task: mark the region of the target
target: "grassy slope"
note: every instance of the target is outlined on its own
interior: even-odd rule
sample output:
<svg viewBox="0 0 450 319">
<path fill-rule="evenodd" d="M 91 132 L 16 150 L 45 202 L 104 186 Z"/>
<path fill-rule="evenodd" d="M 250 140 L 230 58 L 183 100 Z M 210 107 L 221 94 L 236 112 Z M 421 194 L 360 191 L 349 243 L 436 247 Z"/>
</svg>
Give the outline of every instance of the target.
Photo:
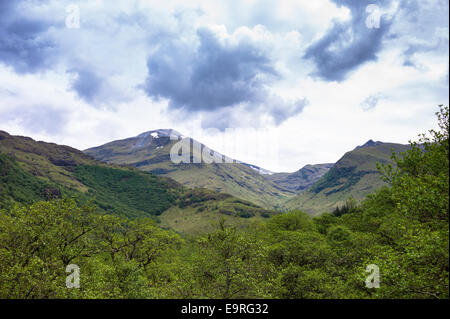
<svg viewBox="0 0 450 319">
<path fill-rule="evenodd" d="M 237 163 L 229 164 L 173 164 L 170 159 L 170 150 L 175 141 L 170 141 L 168 137 L 163 137 L 149 141 L 144 147 L 136 148 L 135 145 L 140 143 L 138 137 L 113 142 L 84 151 L 99 160 L 111 163 L 132 165 L 142 170 L 169 177 L 190 188 L 201 187 L 225 193 L 248 200 L 264 207 L 272 209 L 278 208 L 280 204 L 293 194 L 274 183 L 254 170 L 242 164 Z"/>
<path fill-rule="evenodd" d="M 251 203 L 227 194 L 219 193 L 206 189 L 197 188 L 188 192 L 177 204 L 166 211 L 159 217 L 162 227 L 171 228 L 181 233 L 190 234 L 195 234 L 208 232 L 214 229 L 221 218 L 225 219 L 227 224 L 237 226 L 244 226 L 255 221 L 261 220 L 275 214 L 275 211 L 263 209 Z"/>
<path fill-rule="evenodd" d="M 177 232 L 183 234 L 195 235 L 208 233 L 216 229 L 221 218 L 224 218 L 227 225 L 238 227 L 244 227 L 253 222 L 263 220 L 264 218 L 258 215 L 250 218 L 242 218 L 218 214 L 218 212 L 214 210 L 199 211 L 198 208 L 187 208 L 181 209 L 177 207 L 172 207 L 159 216 L 159 218 L 161 227 L 175 230 Z"/>
<path fill-rule="evenodd" d="M 34 141 L 28 138 L 12 136 L 0 131 L 0 209 L 12 201 L 24 203 L 48 199 L 48 190 L 57 190 L 57 195 L 76 196 L 83 200 L 92 200 L 105 211 L 133 218 L 143 216 L 155 216 L 159 215 L 163 226 L 168 227 L 173 225 L 175 230 L 186 233 L 203 229 L 221 216 L 226 217 L 231 224 L 247 223 L 251 220 L 267 217 L 275 212 L 266 210 L 232 196 L 208 190 L 189 190 L 173 180 L 148 173 L 132 168 L 115 166 L 98 162 L 77 150 L 64 146 Z M 187 221 L 185 226 L 178 222 L 182 216 Z M 191 219 L 193 210 L 197 216 Z"/>
<path fill-rule="evenodd" d="M 166 175 L 189 187 L 202 187 L 221 192 L 231 194 L 237 197 L 242 198 L 267 208 L 272 209 L 276 209 L 280 207 L 280 203 L 293 195 L 276 188 L 263 176 L 251 169 L 241 164 L 204 164 L 202 165 L 192 165 L 187 169 L 176 170 Z"/>
<path fill-rule="evenodd" d="M 392 153 L 391 149 L 397 152 L 402 152 L 408 149 L 407 145 L 384 143 L 376 146 L 360 148 L 347 153 L 318 181 L 308 190 L 293 198 L 286 201 L 285 206 L 289 209 L 302 209 L 313 215 L 317 215 L 326 211 L 330 211 L 338 205 L 342 205 L 348 198 L 352 197 L 358 200 L 362 199 L 368 194 L 384 185 L 384 184 L 376 167 L 376 163 L 391 163 L 390 157 Z"/>
<path fill-rule="evenodd" d="M 44 181 L 57 184 L 74 191 L 85 192 L 89 189 L 76 179 L 72 174 L 73 169 L 78 165 L 97 163 L 94 159 L 80 151 L 67 146 L 63 146 L 51 143 L 37 142 L 28 137 L 12 136 L 5 132 L 0 131 L 0 152 L 14 157 L 17 161 L 20 167 L 34 176 Z"/>
</svg>

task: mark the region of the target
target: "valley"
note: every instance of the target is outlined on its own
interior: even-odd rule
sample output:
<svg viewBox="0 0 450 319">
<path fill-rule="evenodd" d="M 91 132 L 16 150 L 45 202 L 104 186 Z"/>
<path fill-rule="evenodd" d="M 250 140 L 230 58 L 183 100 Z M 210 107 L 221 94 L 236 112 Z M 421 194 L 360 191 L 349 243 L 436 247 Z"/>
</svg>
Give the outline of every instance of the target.
<svg viewBox="0 0 450 319">
<path fill-rule="evenodd" d="M 260 171 L 267 171 L 250 164 L 237 162 L 229 163 L 225 162 L 208 164 L 194 159 L 197 155 L 191 147 L 189 157 L 189 163 L 172 163 L 170 156 L 170 151 L 174 144 L 183 138 L 188 138 L 174 130 L 166 129 L 146 132 L 134 137 L 108 143 L 104 145 L 86 150 L 85 153 L 92 156 L 98 160 L 113 164 L 133 166 L 140 170 L 171 178 L 189 188 L 205 188 L 215 191 L 232 195 L 249 201 L 268 209 L 283 211 L 295 209 L 303 210 L 313 215 L 329 212 L 350 198 L 361 200 L 368 194 L 384 185 L 377 168 L 377 164 L 390 164 L 392 152 L 402 152 L 407 150 L 408 146 L 400 144 L 377 142 L 370 141 L 348 152 L 336 163 L 307 165 L 296 172 L 290 173 L 281 173 L 261 174 Z M 205 148 L 204 144 L 190 139 L 190 145 L 196 143 Z M 219 159 L 227 155 L 218 154 Z"/>
<path fill-rule="evenodd" d="M 212 298 L 282 298 L 430 298 L 448 298 L 448 123 L 448 109 L 441 109 L 440 132 L 430 131 L 434 140 L 419 139 L 419 143 L 405 145 L 370 141 L 346 153 L 334 164 L 309 165 L 294 173 L 248 174 L 251 185 L 259 185 L 259 191 L 264 192 L 264 182 L 285 194 L 277 204 L 279 209 L 265 207 L 251 200 L 255 191 L 234 196 L 212 186 L 198 187 L 199 179 L 190 184 L 144 170 L 136 162 L 127 164 L 133 154 L 140 163 L 150 159 L 153 171 L 164 165 L 175 173 L 186 170 L 193 174 L 215 178 L 225 172 L 229 173 L 223 184 L 231 183 L 234 175 L 254 165 L 237 163 L 219 164 L 183 164 L 179 167 L 167 161 L 160 162 L 153 152 L 160 151 L 165 144 L 148 141 L 152 145 L 144 151 L 140 149 L 145 143 L 134 143 L 134 150 L 129 148 L 130 140 L 95 149 L 94 155 L 115 158 L 115 162 L 97 159 L 72 147 L 37 141 L 0 131 L 0 296 L 4 298 Z M 383 272 L 383 281 L 378 290 L 371 290 L 364 286 L 366 265 L 378 265 Z M 81 289 L 68 289 L 64 286 L 65 270 L 70 263 L 84 271 Z M 231 165 L 218 170 L 214 165 Z M 377 170 L 383 164 L 388 170 Z"/>
<path fill-rule="evenodd" d="M 246 200 L 240 199 L 228 194 L 201 188 L 190 189 L 170 178 L 155 175 L 130 166 L 103 163 L 73 148 L 35 141 L 30 138 L 10 135 L 0 131 L 0 177 L 2 181 L 0 189 L 0 208 L 5 207 L 15 202 L 30 204 L 34 201 L 65 197 L 74 197 L 84 202 L 93 201 L 102 211 L 130 218 L 151 217 L 163 227 L 186 233 L 198 233 L 209 229 L 222 218 L 226 218 L 230 223 L 246 225 L 254 220 L 262 220 L 277 213 L 273 210 L 262 208 Z M 185 221 L 189 219 L 190 227 Z"/>
</svg>

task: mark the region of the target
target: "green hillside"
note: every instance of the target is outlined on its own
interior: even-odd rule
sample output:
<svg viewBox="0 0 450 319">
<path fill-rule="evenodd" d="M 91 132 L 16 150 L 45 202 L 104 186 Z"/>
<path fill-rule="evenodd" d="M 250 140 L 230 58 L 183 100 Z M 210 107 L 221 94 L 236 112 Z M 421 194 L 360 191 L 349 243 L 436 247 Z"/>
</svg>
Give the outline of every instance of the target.
<svg viewBox="0 0 450 319">
<path fill-rule="evenodd" d="M 369 141 L 365 145 L 347 153 L 321 178 L 306 191 L 288 200 L 285 204 L 287 209 L 302 209 L 312 215 L 317 215 L 327 211 L 329 212 L 337 206 L 345 203 L 347 199 L 352 198 L 357 200 L 361 200 L 368 194 L 380 188 L 385 185 L 377 168 L 377 163 L 382 164 L 388 164 L 392 163 L 391 157 L 393 149 L 396 152 L 403 152 L 409 149 L 407 145 L 388 143 L 372 143 Z"/>
<path fill-rule="evenodd" d="M 75 197 L 85 202 L 91 201 L 103 211 L 130 218 L 149 217 L 162 222 L 163 227 L 172 227 L 181 232 L 196 231 L 208 228 L 221 217 L 228 219 L 232 223 L 241 223 L 245 224 L 254 219 L 266 218 L 275 213 L 229 195 L 207 190 L 191 190 L 169 178 L 162 177 L 133 168 L 101 163 L 75 149 L 50 143 L 36 142 L 30 138 L 13 136 L 0 131 L 0 208 L 7 207 L 14 202 L 26 204 L 61 197 Z M 188 216 L 195 209 L 197 217 L 201 217 L 195 227 L 179 227 L 174 220 Z M 163 214 L 168 209 L 170 214 Z M 173 215 L 174 210 L 177 214 Z"/>
<path fill-rule="evenodd" d="M 21 202 L 26 204 L 30 204 L 35 201 L 43 199 L 45 196 L 47 191 L 51 191 L 51 185 L 43 180 L 36 177 L 30 173 L 22 169 L 14 159 L 7 155 L 0 153 L 0 208 L 4 208 L 11 202 Z"/>
<path fill-rule="evenodd" d="M 93 158 L 76 149 L 66 146 L 59 145 L 52 143 L 39 142 L 27 137 L 17 136 L 12 136 L 3 131 L 0 131 L 0 152 L 11 156 L 16 159 L 20 167 L 34 176 L 46 181 L 57 184 L 71 190 L 83 192 L 87 192 L 87 187 L 77 180 L 72 174 L 74 168 L 78 165 L 82 165 L 99 164 Z"/>
<path fill-rule="evenodd" d="M 241 198 L 270 209 L 280 208 L 280 203 L 292 196 L 292 192 L 273 182 L 255 170 L 241 163 L 216 163 L 212 164 L 198 163 L 186 163 L 174 164 L 170 158 L 170 150 L 177 140 L 170 140 L 170 134 L 176 135 L 176 138 L 182 138 L 180 134 L 172 130 L 158 130 L 144 133 L 136 137 L 111 142 L 104 145 L 86 150 L 85 153 L 90 155 L 99 160 L 109 163 L 134 166 L 141 170 L 172 178 L 178 182 L 190 188 L 195 188 L 199 187 L 229 194 Z M 189 157 L 194 158 L 192 150 Z M 202 145 L 202 149 L 206 146 Z"/>
<path fill-rule="evenodd" d="M 194 189 L 199 187 L 243 199 L 250 204 L 245 208 L 249 210 L 254 203 L 268 209 L 280 210 L 301 209 L 312 215 L 317 215 L 343 204 L 350 197 L 359 200 L 384 185 L 375 163 L 390 163 L 391 149 L 400 152 L 409 148 L 405 145 L 385 143 L 368 143 L 344 155 L 332 168 L 307 190 L 298 195 L 283 190 L 301 182 L 310 181 L 326 170 L 330 165 L 308 166 L 289 176 L 272 177 L 279 186 L 254 170 L 242 164 L 175 164 L 170 161 L 169 149 L 174 142 L 164 136 L 157 138 L 149 136 L 113 142 L 87 152 L 113 163 L 103 163 L 75 149 L 50 143 L 36 142 L 29 138 L 12 136 L 4 132 L 0 132 L 1 169 L 3 182 L 0 191 L 3 206 L 11 200 L 27 203 L 35 200 L 58 196 L 76 196 L 85 200 L 92 199 L 101 209 L 133 218 L 141 216 L 158 216 L 164 227 L 171 227 L 180 231 L 206 229 L 221 216 L 239 220 L 244 217 L 221 208 L 230 206 L 229 199 L 217 198 L 209 202 L 204 210 L 189 206 L 179 208 L 180 199 Z M 138 161 L 130 163 L 134 168 L 122 165 L 133 158 Z M 233 212 L 243 211 L 234 203 Z M 260 213 L 246 221 L 261 217 Z M 148 171 L 163 174 L 157 177 Z M 227 201 L 216 205 L 212 202 Z"/>
</svg>

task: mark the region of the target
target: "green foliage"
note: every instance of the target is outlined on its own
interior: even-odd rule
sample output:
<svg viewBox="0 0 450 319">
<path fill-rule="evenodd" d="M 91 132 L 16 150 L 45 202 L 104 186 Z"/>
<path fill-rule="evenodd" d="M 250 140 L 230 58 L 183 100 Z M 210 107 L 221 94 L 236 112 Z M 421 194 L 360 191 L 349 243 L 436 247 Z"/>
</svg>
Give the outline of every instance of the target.
<svg viewBox="0 0 450 319">
<path fill-rule="evenodd" d="M 178 201 L 178 206 L 181 208 L 209 201 L 217 201 L 224 200 L 231 197 L 231 195 L 215 192 L 209 190 L 204 188 L 196 188 L 185 193 L 183 197 Z"/>
<path fill-rule="evenodd" d="M 344 226 L 338 225 L 336 226 L 331 227 L 328 229 L 327 238 L 332 242 L 338 244 L 344 245 L 351 240 L 352 236 L 352 234 L 350 230 L 346 227 Z"/>
<path fill-rule="evenodd" d="M 254 298 L 267 296 L 267 283 L 269 272 L 266 272 L 266 265 L 265 261 L 267 253 L 262 241 L 247 233 L 238 232 L 235 228 L 224 227 L 222 223 L 220 230 L 211 233 L 206 237 L 200 238 L 197 243 L 199 250 L 193 262 L 193 269 L 194 294 L 190 297 L 211 298 Z"/>
<path fill-rule="evenodd" d="M 307 231 L 312 229 L 313 227 L 312 221 L 310 216 L 305 213 L 301 211 L 295 211 L 275 216 L 268 221 L 269 227 L 275 230 L 288 231 L 300 230 Z"/>
<path fill-rule="evenodd" d="M 355 213 L 359 212 L 358 205 L 357 201 L 354 198 L 350 197 L 345 203 L 344 205 L 336 207 L 333 211 L 332 213 L 333 215 L 338 217 L 349 213 Z"/>
<path fill-rule="evenodd" d="M 393 153 L 392 157 L 399 167 L 395 170 L 390 167 L 383 166 L 382 169 L 386 180 L 390 181 L 392 188 L 392 195 L 400 212 L 412 218 L 416 218 L 424 222 L 431 222 L 448 221 L 449 201 L 449 197 L 442 194 L 448 194 L 449 188 L 449 128 L 448 107 L 441 106 L 441 110 L 437 113 L 440 131 L 430 130 L 431 138 L 424 134 L 420 135 L 418 142 L 411 142 L 411 149 L 400 155 Z"/>
<path fill-rule="evenodd" d="M 176 189 L 171 188 L 168 184 L 162 181 L 156 176 L 146 173 L 100 166 L 91 166 L 84 165 L 76 167 L 74 174 L 81 182 L 90 188 L 90 195 L 95 197 L 98 206 L 106 211 L 113 211 L 128 217 L 134 217 L 158 215 L 170 207 L 177 197 Z"/>
<path fill-rule="evenodd" d="M 153 221 L 147 219 L 131 221 L 111 216 L 97 214 L 93 205 L 80 206 L 73 200 L 64 199 L 47 202 L 39 202 L 28 207 L 16 206 L 6 213 L 0 215 L 0 298 L 134 298 L 155 297 L 155 291 L 151 288 L 161 283 L 156 273 L 164 263 L 163 259 L 175 251 L 181 242 L 179 237 L 156 226 Z M 70 264 L 77 264 L 80 269 L 80 289 L 69 289 L 65 287 L 66 266 Z"/>
<path fill-rule="evenodd" d="M 335 278 L 324 269 L 317 268 L 312 270 L 305 269 L 295 265 L 290 265 L 289 267 L 282 270 L 280 277 L 280 284 L 276 294 L 281 298 L 286 299 L 313 299 L 336 298 L 336 285 L 341 284 L 335 281 Z"/>
<path fill-rule="evenodd" d="M 50 194 L 52 189 L 53 190 L 57 188 L 55 186 L 36 177 L 21 168 L 17 162 L 8 155 L 0 153 L 0 208 L 6 207 L 10 201 L 27 203 L 30 204 L 34 201 L 44 199 Z"/>
<path fill-rule="evenodd" d="M 387 283 L 386 288 L 377 291 L 376 297 L 411 298 L 448 298 L 448 256 L 449 226 L 448 222 L 449 204 L 449 141 L 448 107 L 442 107 L 437 114 L 440 131 L 430 130 L 430 137 L 424 134 L 420 135 L 418 142 L 411 142 L 411 149 L 405 153 L 399 155 L 394 153 L 392 157 L 397 165 L 397 169 L 384 166 L 380 167 L 385 177 L 391 184 L 390 196 L 395 205 L 390 215 L 380 219 L 379 232 L 387 244 L 392 248 L 391 253 L 377 259 L 381 266 Z"/>
</svg>

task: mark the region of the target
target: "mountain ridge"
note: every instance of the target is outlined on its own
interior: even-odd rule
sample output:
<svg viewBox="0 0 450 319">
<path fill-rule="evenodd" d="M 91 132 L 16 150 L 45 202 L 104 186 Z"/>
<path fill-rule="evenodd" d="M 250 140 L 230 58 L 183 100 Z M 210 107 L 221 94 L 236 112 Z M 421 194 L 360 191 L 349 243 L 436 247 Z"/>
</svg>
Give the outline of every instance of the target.
<svg viewBox="0 0 450 319">
<path fill-rule="evenodd" d="M 357 200 L 361 200 L 368 194 L 387 184 L 381 179 L 381 175 L 377 168 L 377 163 L 384 164 L 392 164 L 391 157 L 393 150 L 397 153 L 404 152 L 411 148 L 409 145 L 398 144 L 394 143 L 374 142 L 345 153 L 330 169 L 330 170 L 308 189 L 302 193 L 288 200 L 285 204 L 288 209 L 303 209 L 313 216 L 327 211 L 329 212 L 337 206 L 344 204 L 347 199 L 352 198 Z"/>
<path fill-rule="evenodd" d="M 335 164 L 326 164 L 306 165 L 294 173 L 259 174 L 261 168 L 237 161 L 233 163 L 187 163 L 173 164 L 170 159 L 170 148 L 180 141 L 187 140 L 192 144 L 193 140 L 172 129 L 161 129 L 142 133 L 134 137 L 110 142 L 83 152 L 69 146 L 61 146 L 54 143 L 35 141 L 29 137 L 13 136 L 0 130 L 0 153 L 12 155 L 18 160 L 19 166 L 46 183 L 47 189 L 53 189 L 48 185 L 60 185 L 68 190 L 87 194 L 93 185 L 103 188 L 100 175 L 94 184 L 86 183 L 101 168 L 143 171 L 171 180 L 181 188 L 187 187 L 193 190 L 198 188 L 229 195 L 258 205 L 266 209 L 282 211 L 297 209 L 305 210 L 312 215 L 331 210 L 349 198 L 361 199 L 368 193 L 384 185 L 376 168 L 376 163 L 390 164 L 391 148 L 397 152 L 408 150 L 409 146 L 400 144 L 369 141 L 344 154 Z M 95 171 L 85 172 L 92 166 L 99 167 Z M 123 173 L 110 171 L 110 177 Z M 83 180 L 81 173 L 88 175 L 88 180 Z M 171 212 L 175 216 L 181 216 L 181 212 Z M 103 199 L 107 202 L 108 195 L 104 193 Z M 190 153 L 190 160 L 194 158 L 195 154 Z M 200 143 L 203 149 L 208 147 Z M 1 159 L 6 164 L 8 159 Z M 136 181 L 141 178 L 136 176 Z M 85 167 L 84 171 L 79 167 Z"/>
<path fill-rule="evenodd" d="M 134 137 L 113 141 L 106 144 L 85 150 L 86 153 L 101 161 L 122 165 L 130 165 L 151 173 L 172 178 L 185 186 L 193 188 L 201 187 L 230 194 L 237 197 L 244 198 L 254 203 L 270 209 L 276 209 L 277 205 L 293 194 L 291 191 L 282 187 L 265 178 L 265 175 L 259 172 L 270 172 L 254 165 L 244 163 L 212 150 L 202 143 L 178 133 L 170 138 L 169 134 L 154 136 L 159 130 L 152 130 Z M 189 149 L 189 163 L 174 163 L 171 159 L 171 149 L 181 141 L 186 142 Z M 205 152 L 214 155 L 220 162 L 206 163 L 201 159 Z M 198 150 L 194 147 L 194 143 L 198 146 Z"/>
</svg>

